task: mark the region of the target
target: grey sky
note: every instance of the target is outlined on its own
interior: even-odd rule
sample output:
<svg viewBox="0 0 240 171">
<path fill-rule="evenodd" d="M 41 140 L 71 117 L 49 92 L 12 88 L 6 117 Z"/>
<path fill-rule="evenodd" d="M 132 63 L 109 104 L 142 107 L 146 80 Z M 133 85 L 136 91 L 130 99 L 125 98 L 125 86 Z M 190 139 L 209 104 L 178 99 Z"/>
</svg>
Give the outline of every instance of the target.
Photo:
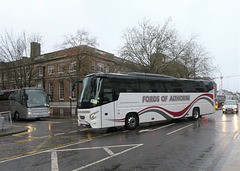
<svg viewBox="0 0 240 171">
<path fill-rule="evenodd" d="M 23 31 L 30 33 L 40 33 L 43 37 L 42 53 L 52 52 L 56 50 L 54 46 L 61 43 L 64 39 L 64 35 L 73 34 L 79 29 L 83 29 L 89 32 L 91 36 L 96 36 L 99 44 L 98 48 L 118 56 L 118 50 L 122 43 L 121 37 L 124 29 L 131 28 L 144 18 L 148 19 L 154 24 L 163 24 L 166 19 L 172 17 L 172 23 L 182 38 L 187 38 L 193 33 L 199 34 L 199 42 L 205 46 L 213 58 L 214 65 L 218 65 L 219 69 L 223 76 L 240 75 L 240 5 L 240 0 L 121 0 L 117 1 L 113 0 L 21 0 L 0 0 L 0 19 L 1 23 L 0 30 L 0 34 L 4 34 L 4 30 L 11 31 L 17 34 Z M 223 78 L 223 88 L 232 91 L 240 91 L 240 77 Z M 216 80 L 219 89 L 220 85 L 220 81 Z M 220 73 L 216 73 L 215 76 L 220 76 Z"/>
</svg>

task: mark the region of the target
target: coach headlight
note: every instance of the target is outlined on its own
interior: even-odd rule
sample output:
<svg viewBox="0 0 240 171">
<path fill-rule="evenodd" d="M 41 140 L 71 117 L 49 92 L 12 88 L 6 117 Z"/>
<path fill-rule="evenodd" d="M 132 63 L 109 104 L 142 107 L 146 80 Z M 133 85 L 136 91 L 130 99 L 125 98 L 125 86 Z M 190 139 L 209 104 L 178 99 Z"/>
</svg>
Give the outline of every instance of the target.
<svg viewBox="0 0 240 171">
<path fill-rule="evenodd" d="M 95 113 L 92 113 L 90 116 L 90 120 L 94 120 L 96 117 Z"/>
</svg>

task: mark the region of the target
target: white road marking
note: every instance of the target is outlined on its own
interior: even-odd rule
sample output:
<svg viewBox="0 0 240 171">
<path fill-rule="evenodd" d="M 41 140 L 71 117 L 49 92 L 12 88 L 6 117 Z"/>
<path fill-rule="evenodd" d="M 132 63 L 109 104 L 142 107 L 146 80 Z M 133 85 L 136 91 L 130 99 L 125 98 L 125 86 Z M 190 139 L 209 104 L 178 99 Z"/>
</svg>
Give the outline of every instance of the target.
<svg viewBox="0 0 240 171">
<path fill-rule="evenodd" d="M 77 131 L 76 129 L 75 131 L 71 131 L 63 133 L 59 133 L 51 135 L 42 136 L 40 137 L 35 137 L 39 139 L 46 138 L 47 138 L 51 136 L 57 136 L 66 134 L 71 133 L 76 133 Z"/>
<path fill-rule="evenodd" d="M 89 167 L 104 161 L 119 155 L 127 152 L 143 145 L 144 144 L 138 144 L 136 145 L 135 145 L 131 148 L 129 148 L 125 150 L 115 154 L 111 155 L 107 157 L 94 162 L 81 167 L 73 170 L 74 171 L 78 171 Z M 129 145 L 127 146 L 131 146 L 133 145 Z M 112 147 L 114 147 L 113 145 Z M 116 145 L 115 147 L 117 147 Z"/>
<path fill-rule="evenodd" d="M 52 151 L 51 156 L 51 171 L 59 171 L 58 163 L 57 152 L 56 151 Z"/>
<path fill-rule="evenodd" d="M 114 153 L 108 148 L 102 148 L 110 155 L 114 155 Z"/>
<path fill-rule="evenodd" d="M 151 132 L 153 130 L 151 129 L 143 129 L 145 130 L 140 130 L 139 133 L 146 132 Z"/>
<path fill-rule="evenodd" d="M 54 123 L 59 123 L 59 124 L 63 122 L 51 121 L 46 122 L 44 123 L 56 124 Z"/>
<path fill-rule="evenodd" d="M 170 135 L 181 130 L 191 126 L 194 124 L 189 124 L 191 125 L 188 125 L 173 131 L 166 134 L 166 135 Z"/>
<path fill-rule="evenodd" d="M 66 133 L 76 133 L 78 131 L 76 130 L 74 131 L 70 131 Z"/>
<path fill-rule="evenodd" d="M 37 139 L 47 138 L 51 136 L 52 135 L 47 135 L 45 136 L 37 137 Z"/>
<path fill-rule="evenodd" d="M 56 133 L 58 134 L 54 134 L 54 136 L 64 135 L 66 133 Z"/>
<path fill-rule="evenodd" d="M 42 151 L 30 154 L 25 155 L 20 157 L 17 157 L 1 161 L 0 160 L 0 164 L 6 162 L 15 160 L 23 158 L 32 156 L 43 153 L 55 151 L 53 150 L 63 148 L 71 146 L 78 144 L 84 143 L 87 142 L 92 141 L 92 139 L 90 140 L 88 140 L 75 143 L 59 147 L 54 148 L 50 150 Z"/>
<path fill-rule="evenodd" d="M 109 146 L 91 147 L 81 148 L 67 149 L 56 149 L 58 148 L 52 149 L 55 151 L 61 152 L 68 151 L 73 151 L 88 150 L 93 150 L 97 149 L 112 148 L 125 147 L 129 147 L 142 145 L 144 144 L 128 144 L 126 145 L 119 145 Z M 51 151 L 52 151 L 52 150 L 48 150 Z M 65 145 L 64 147 L 66 147 Z"/>
<path fill-rule="evenodd" d="M 168 127 L 176 124 L 174 123 L 170 124 L 157 128 L 151 130 L 153 130 L 153 131 L 157 130 Z"/>
<path fill-rule="evenodd" d="M 238 142 L 239 144 L 240 140 L 240 132 L 238 132 L 234 137 L 235 142 Z"/>
<path fill-rule="evenodd" d="M 145 132 L 149 132 L 161 129 L 174 125 L 176 123 L 171 123 L 173 124 L 170 124 L 160 127 L 154 129 L 150 129 L 140 130 L 139 133 Z"/>
</svg>

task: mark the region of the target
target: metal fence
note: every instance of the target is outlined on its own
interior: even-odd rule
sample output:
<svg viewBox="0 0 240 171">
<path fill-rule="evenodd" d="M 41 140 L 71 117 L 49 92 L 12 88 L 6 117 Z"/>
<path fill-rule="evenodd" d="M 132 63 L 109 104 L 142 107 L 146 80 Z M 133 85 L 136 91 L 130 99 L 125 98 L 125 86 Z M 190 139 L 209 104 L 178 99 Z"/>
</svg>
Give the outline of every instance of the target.
<svg viewBox="0 0 240 171">
<path fill-rule="evenodd" d="M 12 127 L 12 123 L 11 112 L 10 111 L 6 111 L 4 112 L 0 112 L 0 131 L 4 129 Z"/>
</svg>

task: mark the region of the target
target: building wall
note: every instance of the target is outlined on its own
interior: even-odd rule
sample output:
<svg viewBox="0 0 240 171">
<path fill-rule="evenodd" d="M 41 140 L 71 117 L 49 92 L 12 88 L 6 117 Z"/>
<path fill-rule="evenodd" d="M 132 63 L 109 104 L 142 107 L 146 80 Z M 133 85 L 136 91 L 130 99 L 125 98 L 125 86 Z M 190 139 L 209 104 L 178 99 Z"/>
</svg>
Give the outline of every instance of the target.
<svg viewBox="0 0 240 171">
<path fill-rule="evenodd" d="M 69 71 L 69 64 L 75 61 L 77 62 L 77 58 L 74 54 L 74 48 L 68 49 L 59 51 L 46 54 L 36 57 L 34 66 L 36 71 L 38 67 L 42 69 L 41 74 L 37 74 L 36 79 L 38 81 L 35 86 L 43 88 L 48 93 L 46 94 L 51 94 L 50 89 L 50 83 L 52 86 L 52 95 L 54 95 L 50 97 L 51 116 L 56 117 L 76 116 L 77 93 L 75 89 L 73 98 L 69 98 L 69 92 L 71 89 L 71 85 L 73 81 L 78 81 L 77 78 L 83 79 L 86 74 L 98 72 L 115 72 L 117 58 L 112 54 L 95 49 L 91 48 L 92 52 L 93 51 L 97 53 L 87 53 L 84 62 L 84 69 L 80 70 L 80 73 L 77 74 L 77 68 L 73 71 Z M 10 83 L 4 77 L 3 81 L 3 76 L 4 70 L 0 71 L 0 89 L 10 89 L 14 87 L 14 82 Z M 64 90 L 62 94 L 64 98 L 60 98 L 60 84 L 62 83 Z M 49 73 L 49 66 L 54 66 L 53 73 Z M 59 73 L 59 66 L 64 66 Z M 70 101 L 71 99 L 71 105 L 70 107 Z M 72 108 L 72 110 L 69 109 Z"/>
</svg>

